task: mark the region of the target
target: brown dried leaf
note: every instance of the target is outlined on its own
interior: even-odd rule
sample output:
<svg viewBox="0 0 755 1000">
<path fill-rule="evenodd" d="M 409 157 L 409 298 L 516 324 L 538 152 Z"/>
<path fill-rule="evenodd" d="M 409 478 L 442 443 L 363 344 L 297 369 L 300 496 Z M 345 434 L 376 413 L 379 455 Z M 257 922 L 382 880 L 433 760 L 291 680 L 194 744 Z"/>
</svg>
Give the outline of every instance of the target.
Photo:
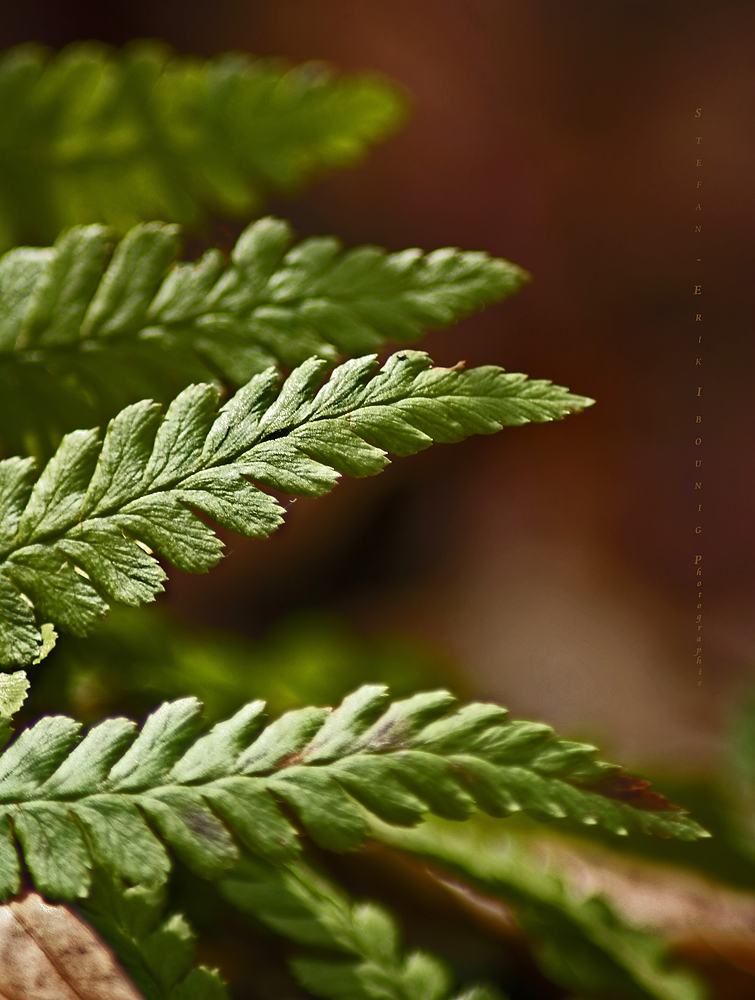
<svg viewBox="0 0 755 1000">
<path fill-rule="evenodd" d="M 37 893 L 29 892 L 10 903 L 0 906 L 0 1000 L 144 1000 L 119 966 L 109 948 L 84 921 L 65 905 L 49 904 Z"/>
</svg>

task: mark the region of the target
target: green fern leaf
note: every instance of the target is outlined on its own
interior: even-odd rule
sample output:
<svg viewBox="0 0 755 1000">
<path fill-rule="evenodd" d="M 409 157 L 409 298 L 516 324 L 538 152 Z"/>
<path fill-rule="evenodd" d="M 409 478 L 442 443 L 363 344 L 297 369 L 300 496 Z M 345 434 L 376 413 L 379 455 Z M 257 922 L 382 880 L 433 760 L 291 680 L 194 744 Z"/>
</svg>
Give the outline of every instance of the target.
<svg viewBox="0 0 755 1000">
<path fill-rule="evenodd" d="M 528 849 L 526 838 L 505 837 L 497 826 L 477 821 L 460 826 L 432 819 L 413 830 L 401 830 L 373 820 L 373 834 L 388 843 L 450 866 L 452 872 L 487 895 L 499 898 L 512 908 L 532 945 L 534 954 L 547 976 L 579 996 L 643 997 L 647 1000 L 700 1000 L 705 994 L 697 980 L 687 972 L 672 967 L 664 943 L 650 933 L 627 924 L 601 896 L 583 897 L 567 886 L 559 872 Z"/>
<path fill-rule="evenodd" d="M 163 46 L 139 43 L 118 52 L 97 43 L 77 44 L 52 57 L 42 47 L 26 46 L 7 51 L 0 60 L 0 247 L 26 242 L 47 241 L 63 228 L 80 223 L 102 222 L 122 232 L 139 221 L 155 217 L 195 225 L 209 213 L 248 217 L 268 192 L 290 192 L 323 170 L 351 165 L 371 144 L 383 140 L 405 117 L 405 99 L 395 86 L 380 78 L 364 74 L 335 78 L 319 64 L 294 67 L 232 53 L 209 61 L 173 56 Z"/>
<path fill-rule="evenodd" d="M 416 951 L 406 955 L 401 946 L 396 922 L 383 908 L 370 903 L 354 904 L 337 886 L 301 862 L 275 867 L 246 856 L 220 885 L 221 891 L 227 900 L 278 934 L 297 943 L 339 954 L 340 958 L 296 956 L 290 962 L 296 978 L 313 995 L 331 1000 L 443 1000 L 452 994 L 448 969 L 432 954 Z M 500 995 L 488 987 L 476 986 L 462 995 L 465 1000 L 496 1000 Z"/>
<path fill-rule="evenodd" d="M 338 366 L 323 385 L 326 362 L 313 358 L 295 370 L 279 388 L 275 369 L 256 376 L 217 412 L 218 392 L 211 384 L 190 385 L 171 405 L 163 420 L 157 406 L 147 400 L 127 408 L 112 421 L 102 444 L 94 430 L 68 434 L 35 483 L 27 460 L 0 461 L 0 522 L 7 526 L 0 556 L 0 654 L 4 663 L 27 663 L 36 657 L 40 641 L 33 615 L 80 636 L 107 610 L 106 599 L 134 605 L 150 600 L 162 589 L 163 572 L 153 552 L 187 572 L 205 572 L 222 558 L 222 544 L 210 527 L 192 512 L 198 511 L 232 531 L 248 537 L 266 537 L 283 522 L 283 509 L 261 486 L 309 497 L 329 492 L 341 474 L 364 476 L 376 474 L 388 463 L 386 451 L 405 457 L 438 442 L 457 442 L 474 433 L 494 433 L 503 427 L 558 419 L 592 402 L 558 387 L 490 366 L 469 370 L 434 368 L 424 352 L 394 354 L 377 372 L 374 355 Z"/>
<path fill-rule="evenodd" d="M 254 702 L 197 739 L 202 705 L 193 697 L 165 704 L 149 717 L 138 733 L 127 719 L 109 719 L 96 726 L 78 743 L 79 725 L 64 716 L 48 716 L 20 734 L 0 756 L 0 815 L 5 821 L 0 838 L 0 897 L 18 892 L 20 872 L 15 843 L 17 839 L 36 887 L 48 898 L 71 899 L 86 893 L 92 867 L 100 866 L 129 883 L 164 882 L 170 867 L 166 844 L 203 878 L 220 878 L 238 859 L 238 842 L 262 858 L 278 863 L 297 857 L 299 836 L 287 813 L 322 847 L 341 852 L 358 846 L 368 834 L 365 809 L 392 824 L 413 825 L 429 812 L 462 821 L 479 809 L 498 817 L 523 810 L 541 819 L 564 818 L 601 825 L 618 834 L 636 831 L 691 840 L 708 835 L 682 812 L 657 796 L 632 804 L 610 797 L 607 781 L 621 769 L 594 760 L 594 747 L 557 740 L 549 726 L 507 720 L 505 710 L 493 705 L 473 704 L 453 710 L 454 697 L 444 690 L 422 694 L 386 706 L 387 688 L 368 684 L 347 697 L 338 709 L 308 708 L 293 710 L 262 729 L 262 703 Z"/>
<path fill-rule="evenodd" d="M 444 249 L 425 255 L 416 249 L 389 254 L 373 246 L 346 251 L 332 238 L 313 238 L 294 245 L 289 225 L 268 217 L 253 224 L 241 236 L 228 262 L 217 250 L 208 251 L 197 264 L 172 264 L 178 238 L 178 227 L 155 222 L 135 227 L 117 246 L 108 265 L 107 229 L 96 225 L 68 230 L 51 249 L 15 249 L 0 259 L 0 441 L 8 450 L 46 453 L 62 432 L 111 418 L 126 405 L 146 396 L 166 401 L 191 382 L 217 378 L 237 387 L 275 363 L 289 369 L 314 355 L 329 359 L 375 351 L 387 341 L 407 343 L 417 340 L 426 327 L 445 327 L 468 313 L 515 293 L 529 276 L 514 265 L 481 253 Z"/>
<path fill-rule="evenodd" d="M 98 872 L 87 899 L 78 903 L 77 907 L 85 918 L 109 944 L 146 1000 L 228 1000 L 228 993 L 218 973 L 203 966 L 195 966 L 195 936 L 184 917 L 177 913 L 165 919 L 165 887 L 141 885 L 126 887 Z"/>
<path fill-rule="evenodd" d="M 11 735 L 11 724 L 13 716 L 18 712 L 26 700 L 29 686 L 29 682 L 25 671 L 19 671 L 12 673 L 0 673 L 0 748 L 4 747 Z"/>
<path fill-rule="evenodd" d="M 9 721 L 19 710 L 26 699 L 29 686 L 27 675 L 24 671 L 18 671 L 10 674 L 0 674 L 0 720 Z"/>
</svg>

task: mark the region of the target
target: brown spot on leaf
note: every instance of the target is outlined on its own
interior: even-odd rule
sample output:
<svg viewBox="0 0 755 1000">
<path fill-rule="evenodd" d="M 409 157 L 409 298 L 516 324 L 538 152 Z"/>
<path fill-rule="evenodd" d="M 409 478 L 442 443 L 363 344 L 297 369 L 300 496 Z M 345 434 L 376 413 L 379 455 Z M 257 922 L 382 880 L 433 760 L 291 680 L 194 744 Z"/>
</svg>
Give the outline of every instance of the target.
<svg viewBox="0 0 755 1000">
<path fill-rule="evenodd" d="M 661 794 L 651 790 L 651 781 L 627 774 L 619 773 L 606 776 L 602 781 L 596 784 L 587 786 L 581 786 L 606 797 L 621 800 L 636 808 L 651 811 L 684 811 L 678 806 L 670 802 Z"/>
<path fill-rule="evenodd" d="M 199 809 L 189 808 L 183 811 L 183 817 L 188 827 L 197 835 L 216 842 L 226 842 L 226 832 L 223 826 L 210 812 Z"/>
<path fill-rule="evenodd" d="M 294 752 L 283 758 L 276 764 L 275 768 L 270 770 L 275 771 L 298 765 L 304 760 L 304 755 L 300 752 Z"/>
</svg>

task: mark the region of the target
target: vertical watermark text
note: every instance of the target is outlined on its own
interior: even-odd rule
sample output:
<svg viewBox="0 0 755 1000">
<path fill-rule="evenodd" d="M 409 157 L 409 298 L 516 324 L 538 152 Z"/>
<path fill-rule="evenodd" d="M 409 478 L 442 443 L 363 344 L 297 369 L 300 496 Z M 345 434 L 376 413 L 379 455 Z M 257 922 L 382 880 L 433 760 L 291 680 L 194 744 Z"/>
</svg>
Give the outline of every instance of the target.
<svg viewBox="0 0 755 1000">
<path fill-rule="evenodd" d="M 704 568 L 702 546 L 703 524 L 705 515 L 703 497 L 703 420 L 705 407 L 703 367 L 704 346 L 703 293 L 703 198 L 703 165 L 703 109 L 699 107 L 694 110 L 694 135 L 692 140 L 693 180 L 693 251 L 694 265 L 692 326 L 694 381 L 693 379 L 694 408 L 692 432 L 694 462 L 692 491 L 695 510 L 695 550 L 692 561 L 694 577 L 693 593 L 695 602 L 694 631 L 694 662 L 698 669 L 698 686 L 702 685 L 703 675 L 704 625 L 703 608 L 704 597 L 703 578 Z"/>
</svg>

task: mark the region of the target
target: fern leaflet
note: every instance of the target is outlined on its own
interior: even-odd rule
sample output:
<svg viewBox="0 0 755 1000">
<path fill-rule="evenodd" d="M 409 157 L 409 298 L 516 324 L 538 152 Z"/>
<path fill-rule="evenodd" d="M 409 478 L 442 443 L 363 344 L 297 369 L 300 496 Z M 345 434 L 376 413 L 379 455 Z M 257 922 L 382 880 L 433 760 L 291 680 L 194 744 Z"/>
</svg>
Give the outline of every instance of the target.
<svg viewBox="0 0 755 1000">
<path fill-rule="evenodd" d="M 566 885 L 559 872 L 546 866 L 514 838 L 502 837 L 499 829 L 475 822 L 461 827 L 431 819 L 416 830 L 401 830 L 373 821 L 373 834 L 390 844 L 442 862 L 485 893 L 501 899 L 511 906 L 533 947 L 534 953 L 547 976 L 580 996 L 642 997 L 648 1000 L 700 1000 L 704 995 L 698 982 L 691 975 L 671 967 L 666 946 L 656 936 L 627 924 L 606 901 L 598 896 L 582 898 Z"/>
<path fill-rule="evenodd" d="M 165 891 L 163 886 L 141 885 L 126 887 L 98 872 L 86 900 L 79 902 L 77 909 L 108 943 L 146 1000 L 230 1000 L 218 973 L 203 966 L 195 966 L 196 938 L 184 917 L 178 913 L 164 919 Z"/>
<path fill-rule="evenodd" d="M 408 456 L 436 442 L 455 442 L 475 433 L 493 433 L 504 427 L 557 419 L 592 402 L 562 388 L 490 366 L 469 370 L 434 368 L 423 352 L 395 353 L 376 373 L 374 355 L 341 364 L 322 385 L 326 362 L 314 358 L 297 368 L 280 387 L 274 369 L 256 376 L 217 412 L 218 389 L 206 383 L 188 387 L 172 404 L 163 420 L 157 406 L 147 400 L 124 409 L 111 423 L 101 444 L 96 429 L 69 433 L 35 483 L 32 459 L 11 458 L 0 463 L 0 663 L 26 663 L 37 655 L 41 644 L 33 613 L 80 636 L 108 609 L 103 597 L 133 605 L 154 599 L 165 576 L 153 552 L 187 572 L 204 572 L 221 559 L 222 543 L 193 510 L 246 537 L 266 537 L 282 523 L 283 509 L 275 499 L 248 480 L 284 493 L 312 496 L 328 493 L 342 473 L 357 476 L 375 475 L 389 462 L 385 451 Z"/>
<path fill-rule="evenodd" d="M 137 735 L 134 724 L 123 718 L 108 719 L 93 728 L 79 745 L 79 725 L 65 716 L 46 717 L 19 735 L 0 756 L 0 895 L 5 899 L 19 890 L 20 869 L 15 845 L 18 840 L 34 884 L 46 897 L 70 899 L 87 893 L 92 867 L 101 866 L 128 883 L 163 882 L 171 866 L 163 841 L 203 878 L 218 879 L 238 860 L 237 841 L 266 861 L 288 861 L 298 854 L 297 830 L 279 807 L 281 802 L 292 811 L 302 829 L 321 847 L 341 852 L 357 847 L 368 834 L 365 809 L 391 824 L 412 825 L 429 812 L 461 821 L 479 809 L 498 817 L 523 810 L 542 819 L 569 818 L 624 834 L 631 830 L 692 840 L 708 834 L 660 796 L 634 805 L 610 797 L 610 781 L 621 769 L 594 760 L 594 747 L 558 740 L 547 725 L 509 721 L 503 708 L 477 703 L 453 711 L 454 697 L 444 691 L 421 694 L 385 707 L 387 689 L 368 684 L 346 698 L 337 710 L 309 707 L 288 712 L 262 730 L 263 702 L 253 702 L 197 740 L 202 705 L 192 697 L 165 704 L 149 717 Z"/>
<path fill-rule="evenodd" d="M 173 56 L 162 46 L 140 43 L 116 52 L 100 44 L 77 44 L 51 57 L 40 47 L 26 46 L 7 51 L 0 61 L 0 244 L 3 248 L 23 242 L 47 242 L 66 226 L 101 221 L 122 232 L 139 221 L 152 218 L 195 224 L 209 213 L 248 217 L 268 191 L 291 191 L 324 169 L 350 165 L 372 144 L 385 138 L 404 118 L 404 98 L 393 84 L 368 74 L 334 78 L 327 70 L 310 64 L 291 69 L 280 63 L 230 53 L 209 61 Z"/>
<path fill-rule="evenodd" d="M 339 953 L 339 958 L 295 956 L 290 962 L 296 978 L 313 995 L 331 1000 L 442 1000 L 451 994 L 451 985 L 447 968 L 431 954 L 415 951 L 406 956 L 401 947 L 396 923 L 389 913 L 372 903 L 354 904 L 339 888 L 301 862 L 276 867 L 246 856 L 220 886 L 223 896 L 237 908 L 249 913 L 276 933 L 304 945 Z M 486 987 L 476 986 L 462 994 L 464 1000 L 494 1000 L 499 995 Z"/>
<path fill-rule="evenodd" d="M 179 228 L 158 222 L 137 226 L 118 244 L 107 266 L 108 234 L 103 226 L 78 227 L 63 234 L 52 249 L 17 248 L 0 259 L 0 440 L 12 453 L 34 448 L 45 455 L 61 432 L 107 420 L 126 405 L 146 396 L 165 402 L 191 382 L 220 378 L 237 387 L 275 363 L 289 369 L 315 354 L 331 360 L 379 349 L 388 339 L 401 344 L 416 341 L 425 327 L 442 327 L 487 304 L 515 293 L 528 277 L 520 268 L 482 253 L 445 248 L 426 255 L 415 249 L 389 254 L 373 246 L 344 251 L 335 238 L 311 238 L 294 246 L 289 224 L 270 217 L 254 223 L 241 235 L 228 262 L 218 250 L 207 251 L 198 263 L 173 264 Z"/>
<path fill-rule="evenodd" d="M 0 748 L 4 747 L 10 738 L 12 733 L 11 725 L 13 716 L 18 712 L 26 700 L 29 687 L 29 682 L 25 671 L 17 671 L 13 673 L 0 673 Z"/>
</svg>

